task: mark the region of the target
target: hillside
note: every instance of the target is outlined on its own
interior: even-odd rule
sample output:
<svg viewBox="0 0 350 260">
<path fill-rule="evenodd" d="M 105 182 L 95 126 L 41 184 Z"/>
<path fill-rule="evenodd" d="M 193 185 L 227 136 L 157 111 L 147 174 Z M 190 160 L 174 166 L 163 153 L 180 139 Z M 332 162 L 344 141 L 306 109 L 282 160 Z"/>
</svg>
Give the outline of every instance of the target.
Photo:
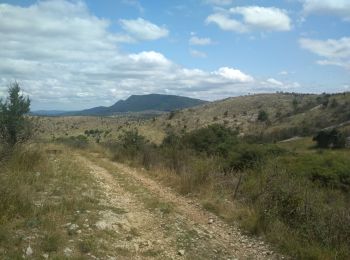
<svg viewBox="0 0 350 260">
<path fill-rule="evenodd" d="M 137 128 L 142 135 L 146 136 L 149 140 L 159 143 L 170 130 L 179 133 L 189 132 L 213 124 L 222 124 L 238 131 L 240 136 L 258 136 L 263 137 L 268 141 L 278 141 L 297 136 L 312 135 L 318 130 L 345 122 L 350 121 L 350 93 L 327 95 L 301 94 L 274 93 L 276 94 L 263 94 L 235 97 L 208 103 L 198 106 L 154 116 L 149 120 L 134 116 L 135 114 L 122 113 L 112 117 L 57 117 L 53 118 L 39 117 L 35 120 L 39 137 L 48 137 L 84 134 L 86 130 L 98 129 L 103 132 L 102 136 L 105 140 L 116 138 L 124 130 Z M 265 111 L 269 117 L 264 121 L 258 120 L 259 111 Z M 137 96 L 131 99 L 138 100 Z"/>
<path fill-rule="evenodd" d="M 206 101 L 185 97 L 172 95 L 152 94 L 147 95 L 131 95 L 128 99 L 124 100 L 120 100 L 113 105 L 108 107 L 101 106 L 93 108 L 66 114 L 67 115 L 79 115 L 102 116 L 111 115 L 120 113 L 133 112 L 145 112 L 149 111 L 160 112 L 158 111 L 166 112 L 181 109 L 197 106 L 206 103 Z"/>
<path fill-rule="evenodd" d="M 323 94 L 319 95 L 313 94 L 297 94 L 287 93 L 261 94 L 228 98 L 214 102 L 209 103 L 199 107 L 185 109 L 177 112 L 161 116 L 152 122 L 147 122 L 140 128 L 153 128 L 160 129 L 165 133 L 171 130 L 178 132 L 187 132 L 196 129 L 201 128 L 214 123 L 222 124 L 238 131 L 241 136 L 249 136 L 251 135 L 263 137 L 277 141 L 298 135 L 310 135 L 321 129 L 349 121 L 350 119 L 350 92 L 337 94 Z M 259 120 L 258 117 L 261 111 L 266 112 L 267 116 L 266 120 Z"/>
</svg>

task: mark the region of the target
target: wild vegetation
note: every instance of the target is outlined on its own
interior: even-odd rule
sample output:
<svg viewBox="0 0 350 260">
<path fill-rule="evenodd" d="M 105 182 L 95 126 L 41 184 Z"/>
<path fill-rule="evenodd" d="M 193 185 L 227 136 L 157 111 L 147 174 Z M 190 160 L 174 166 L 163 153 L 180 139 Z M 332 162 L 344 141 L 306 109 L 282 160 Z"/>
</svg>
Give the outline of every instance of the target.
<svg viewBox="0 0 350 260">
<path fill-rule="evenodd" d="M 25 118 L 25 114 L 29 112 L 30 100 L 22 95 L 21 96 L 19 84 L 16 81 L 9 86 L 8 93 L 9 95 L 5 102 L 0 101 L 0 137 L 1 143 L 7 147 L 7 148 L 11 148 L 18 143 L 24 142 L 28 139 L 30 134 L 29 121 Z"/>
<path fill-rule="evenodd" d="M 261 95 L 230 99 L 220 102 L 170 113 L 150 120 L 119 123 L 118 127 L 110 127 L 109 135 L 98 140 L 103 150 L 107 149 L 112 159 L 148 169 L 150 175 L 177 189 L 180 193 L 197 197 L 202 201 L 202 205 L 230 222 L 239 221 L 243 229 L 251 233 L 264 236 L 275 244 L 284 252 L 297 258 L 331 259 L 335 258 L 346 259 L 349 255 L 349 231 L 347 223 L 349 219 L 349 150 L 344 149 L 346 138 L 350 133 L 346 123 L 349 119 L 350 93 L 331 95 L 307 95 L 279 93 L 274 95 Z M 85 146 L 88 141 L 97 142 L 93 128 L 84 128 L 86 139 L 77 135 L 60 140 L 77 147 Z M 276 142 L 297 136 L 304 136 L 285 142 Z"/>
<path fill-rule="evenodd" d="M 350 102 L 348 93 L 333 95 L 306 95 L 279 93 L 275 95 L 250 96 L 225 100 L 195 108 L 177 111 L 151 119 L 120 117 L 86 117 L 38 118 L 25 116 L 31 102 L 21 95 L 19 86 L 15 84 L 9 88 L 9 98 L 0 105 L 1 137 L 0 178 L 1 184 L 0 189 L 0 258 L 9 259 L 19 258 L 25 255 L 35 257 L 82 257 L 89 253 L 102 257 L 109 249 L 95 238 L 96 230 L 85 231 L 82 236 L 72 223 L 82 228 L 87 218 L 90 225 L 98 220 L 97 212 L 106 209 L 99 202 L 103 196 L 95 189 L 96 181 L 85 174 L 89 170 L 72 159 L 74 153 L 97 154 L 145 170 L 146 177 L 156 179 L 173 188 L 179 193 L 200 201 L 203 208 L 216 214 L 228 223 L 238 223 L 245 232 L 268 240 L 285 254 L 298 259 L 348 259 L 350 255 L 350 160 L 350 151 L 346 146 L 350 130 L 348 126 Z M 146 207 L 160 209 L 161 214 L 172 211 L 172 207 L 165 203 L 143 198 Z M 111 233 L 99 231 L 98 236 L 107 240 Z M 35 133 L 30 142 L 23 142 L 28 140 L 31 124 Z M 134 188 L 124 180 L 128 190 Z M 92 189 L 96 194 L 89 194 Z M 97 162 L 98 158 L 90 158 Z"/>
<path fill-rule="evenodd" d="M 333 146 L 333 150 L 319 150 L 315 144 L 309 145 L 308 137 L 298 141 L 300 145 L 292 150 L 285 144 L 260 144 L 238 138 L 236 132 L 221 125 L 216 124 L 180 135 L 170 132 L 159 146 L 149 142 L 135 130 L 125 132 L 118 141 L 105 144 L 111 152 L 112 159 L 147 168 L 150 174 L 164 180 L 166 184 L 176 187 L 179 192 L 186 195 L 191 194 L 202 199 L 204 207 L 217 213 L 228 221 L 238 221 L 244 229 L 251 233 L 264 236 L 275 244 L 283 251 L 294 257 L 302 259 L 346 259 L 349 255 L 350 233 L 349 222 L 350 163 L 348 150 L 335 150 L 340 146 Z"/>
<path fill-rule="evenodd" d="M 96 212 L 101 209 L 101 205 L 97 203 L 101 195 L 95 187 L 97 182 L 86 173 L 87 169 L 73 161 L 71 157 L 71 151 L 58 145 L 37 143 L 32 140 L 28 140 L 28 135 L 23 135 L 27 129 L 24 125 L 27 119 L 24 114 L 29 110 L 29 100 L 21 95 L 19 86 L 15 83 L 9 87 L 9 97 L 5 103 L 1 103 L 1 120 L 2 132 L 0 146 L 2 153 L 0 160 L 0 259 L 20 259 L 24 258 L 45 259 L 49 258 L 56 259 L 63 259 L 69 257 L 78 258 L 90 253 L 98 255 L 105 250 L 98 247 L 99 243 L 92 235 L 92 231 L 79 235 L 83 227 L 92 223 L 97 219 Z M 99 233 L 101 239 L 109 236 L 103 232 Z"/>
</svg>

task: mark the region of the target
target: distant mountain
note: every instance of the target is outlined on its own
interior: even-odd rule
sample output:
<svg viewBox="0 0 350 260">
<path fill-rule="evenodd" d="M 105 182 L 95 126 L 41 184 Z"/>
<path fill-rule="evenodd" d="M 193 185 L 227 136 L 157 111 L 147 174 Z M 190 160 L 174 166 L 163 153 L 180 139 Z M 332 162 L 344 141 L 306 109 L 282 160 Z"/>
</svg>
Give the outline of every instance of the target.
<svg viewBox="0 0 350 260">
<path fill-rule="evenodd" d="M 36 111 L 32 111 L 29 113 L 30 115 L 39 116 L 57 116 L 67 113 L 72 113 L 70 112 L 59 110 L 38 110 Z"/>
<path fill-rule="evenodd" d="M 109 107 L 100 106 L 80 111 L 67 112 L 59 113 L 55 113 L 55 111 L 46 111 L 46 113 L 38 111 L 32 113 L 37 115 L 60 116 L 106 116 L 116 114 L 131 112 L 165 112 L 197 106 L 208 102 L 206 101 L 180 96 L 173 95 L 151 94 L 146 95 L 131 95 L 128 99 L 124 100 L 120 100 L 113 105 Z"/>
<path fill-rule="evenodd" d="M 68 113 L 74 115 L 88 115 L 92 116 L 105 115 L 111 115 L 120 113 L 133 112 L 140 112 L 151 111 L 160 112 L 158 111 L 166 112 L 200 105 L 206 103 L 207 101 L 180 96 L 173 95 L 151 94 L 146 95 L 131 95 L 128 99 L 124 100 L 120 100 L 113 105 L 109 107 L 105 107 L 101 106 L 97 107 L 76 112 Z"/>
</svg>

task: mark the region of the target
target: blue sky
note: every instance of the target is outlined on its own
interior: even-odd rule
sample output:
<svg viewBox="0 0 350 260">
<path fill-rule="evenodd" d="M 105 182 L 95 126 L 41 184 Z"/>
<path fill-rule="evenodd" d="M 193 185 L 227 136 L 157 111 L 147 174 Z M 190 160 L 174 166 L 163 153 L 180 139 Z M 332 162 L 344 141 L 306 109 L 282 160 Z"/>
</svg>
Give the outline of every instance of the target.
<svg viewBox="0 0 350 260">
<path fill-rule="evenodd" d="M 0 1 L 0 95 L 4 96 L 10 82 L 17 80 L 31 99 L 33 109 L 80 109 L 100 105 L 111 105 L 117 100 L 133 94 L 161 93 L 182 95 L 210 100 L 252 93 L 283 91 L 298 92 L 341 92 L 350 90 L 350 0 L 284 0 L 278 1 L 218 0 L 156 1 L 128 0 L 80 1 L 58 0 L 43 1 L 29 0 Z"/>
</svg>

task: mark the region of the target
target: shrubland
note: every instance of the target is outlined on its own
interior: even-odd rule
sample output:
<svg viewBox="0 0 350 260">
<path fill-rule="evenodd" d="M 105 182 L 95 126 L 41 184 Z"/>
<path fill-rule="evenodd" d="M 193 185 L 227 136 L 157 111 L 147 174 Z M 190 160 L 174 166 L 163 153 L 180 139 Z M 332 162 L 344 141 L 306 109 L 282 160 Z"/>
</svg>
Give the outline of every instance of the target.
<svg viewBox="0 0 350 260">
<path fill-rule="evenodd" d="M 205 208 L 214 212 L 229 222 L 238 221 L 245 232 L 265 237 L 282 251 L 296 258 L 303 259 L 347 259 L 350 255 L 350 228 L 348 224 L 350 216 L 350 171 L 349 149 L 319 149 L 308 137 L 298 141 L 293 150 L 289 144 L 260 143 L 255 140 L 239 138 L 236 131 L 219 124 L 214 124 L 191 132 L 179 134 L 170 131 L 160 145 L 153 144 L 135 130 L 124 132 L 117 140 L 102 144 L 108 149 L 112 159 L 129 163 L 137 167 L 145 167 L 150 175 L 177 189 L 182 194 L 197 197 Z"/>
<path fill-rule="evenodd" d="M 3 142 L 0 160 L 0 257 L 11 259 L 21 258 L 25 248 L 32 244 L 35 257 L 40 257 L 37 252 L 60 258 L 64 257 L 63 250 L 69 240 L 74 240 L 78 249 L 75 257 L 81 257 L 89 251 L 99 251 L 94 245 L 96 241 L 91 237 L 84 237 L 83 241 L 78 242 L 72 238 L 76 235 L 60 227 L 68 222 L 80 222 L 86 212 L 99 206 L 92 197 L 81 197 L 82 192 L 90 190 L 94 183 L 85 173 L 86 169 L 69 158 L 76 149 L 109 154 L 111 159 L 143 168 L 150 177 L 156 178 L 185 196 L 192 196 L 201 201 L 202 206 L 233 224 L 238 222 L 242 229 L 248 233 L 264 237 L 286 254 L 298 259 L 350 259 L 350 150 L 344 148 L 344 139 L 350 132 L 345 126 L 342 131 L 322 128 L 336 125 L 350 119 L 348 93 L 343 95 L 318 95 L 277 94 L 281 101 L 272 106 L 266 103 L 275 101 L 274 95 L 264 95 L 262 100 L 255 96 L 244 97 L 242 103 L 233 104 L 231 99 L 218 104 L 207 104 L 203 107 L 174 112 L 147 122 L 130 123 L 126 119 L 122 122 L 114 118 L 94 118 L 93 124 L 89 118 L 40 119 L 36 131 L 41 131 L 40 124 L 48 128 L 50 120 L 55 123 L 50 131 L 44 131 L 54 144 L 14 144 L 8 154 L 8 145 Z M 277 141 L 297 136 L 305 137 L 281 143 Z M 2 127 L 3 138 L 8 136 L 8 129 Z M 148 137 L 154 133 L 158 136 L 153 141 Z M 242 136 L 242 130 L 252 129 Z M 84 213 L 77 215 L 77 211 Z"/>
</svg>

